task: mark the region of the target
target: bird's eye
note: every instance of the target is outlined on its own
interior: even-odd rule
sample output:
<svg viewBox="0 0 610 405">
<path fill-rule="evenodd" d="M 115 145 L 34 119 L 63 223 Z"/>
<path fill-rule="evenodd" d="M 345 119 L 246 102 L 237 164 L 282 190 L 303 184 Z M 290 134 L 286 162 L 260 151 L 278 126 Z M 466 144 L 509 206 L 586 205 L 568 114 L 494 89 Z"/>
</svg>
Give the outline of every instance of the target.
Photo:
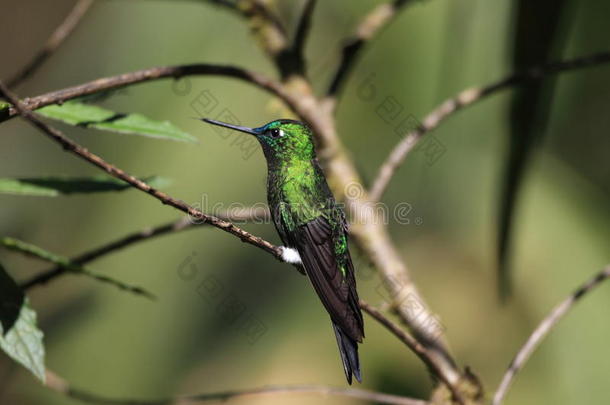
<svg viewBox="0 0 610 405">
<path fill-rule="evenodd" d="M 284 132 L 280 129 L 275 128 L 270 131 L 271 138 L 278 138 L 284 136 Z"/>
</svg>

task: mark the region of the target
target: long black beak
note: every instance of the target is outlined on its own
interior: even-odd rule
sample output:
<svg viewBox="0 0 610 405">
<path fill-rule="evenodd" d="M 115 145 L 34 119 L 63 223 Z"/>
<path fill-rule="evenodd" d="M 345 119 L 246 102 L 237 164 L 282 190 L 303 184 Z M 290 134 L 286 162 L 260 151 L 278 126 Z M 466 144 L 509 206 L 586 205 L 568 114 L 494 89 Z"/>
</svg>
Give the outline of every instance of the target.
<svg viewBox="0 0 610 405">
<path fill-rule="evenodd" d="M 224 127 L 232 129 L 238 131 L 257 136 L 259 134 L 252 128 L 247 127 L 243 126 L 234 125 L 223 122 L 205 118 L 204 118 L 200 120 L 215 125 Z"/>
</svg>

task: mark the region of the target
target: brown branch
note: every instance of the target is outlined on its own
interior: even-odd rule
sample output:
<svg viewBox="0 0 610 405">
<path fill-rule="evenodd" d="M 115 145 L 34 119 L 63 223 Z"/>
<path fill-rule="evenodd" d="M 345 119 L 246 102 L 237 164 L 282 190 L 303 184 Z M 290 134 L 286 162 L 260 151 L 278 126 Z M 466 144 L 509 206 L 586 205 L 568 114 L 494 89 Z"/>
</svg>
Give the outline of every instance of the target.
<svg viewBox="0 0 610 405">
<path fill-rule="evenodd" d="M 194 229 L 197 225 L 204 225 L 208 224 L 195 222 L 188 216 L 176 221 L 175 221 L 152 228 L 148 228 L 128 235 L 124 237 L 106 244 L 77 256 L 70 259 L 73 264 L 83 265 L 93 261 L 101 257 L 127 247 L 133 244 L 164 235 L 190 229 Z M 226 221 L 237 222 L 269 220 L 269 211 L 265 208 L 257 207 L 226 211 L 226 213 L 218 213 L 217 216 Z M 52 268 L 42 272 L 28 280 L 21 283 L 20 287 L 25 290 L 31 289 L 36 286 L 46 284 L 54 279 L 66 274 L 66 269 L 60 266 L 56 266 Z"/>
<path fill-rule="evenodd" d="M 154 197 L 166 205 L 171 206 L 186 213 L 191 217 L 234 235 L 244 242 L 260 248 L 271 254 L 281 262 L 282 250 L 276 246 L 259 237 L 253 235 L 229 222 L 203 212 L 152 187 L 141 180 L 108 163 L 98 156 L 94 154 L 65 136 L 58 130 L 48 125 L 39 119 L 7 89 L 5 85 L 0 80 L 0 91 L 26 120 L 60 145 L 67 151 L 96 166 L 111 175 Z"/>
<path fill-rule="evenodd" d="M 263 0 L 238 0 L 233 2 L 224 0 L 209 0 L 211 2 L 232 10 L 240 14 L 249 21 L 250 28 L 253 35 L 258 41 L 262 49 L 273 62 L 278 70 L 283 81 L 287 80 L 292 75 L 304 76 L 305 64 L 302 51 L 310 25 L 310 19 L 314 6 L 315 0 L 307 0 L 296 30 L 295 40 L 291 42 L 282 22 L 269 8 Z"/>
<path fill-rule="evenodd" d="M 131 234 L 70 259 L 71 262 L 79 265 L 83 265 L 103 256 L 124 248 L 132 244 L 149 239 L 154 237 L 187 229 L 192 229 L 194 224 L 188 216 L 177 221 Z M 23 290 L 27 290 L 39 285 L 45 284 L 61 276 L 66 273 L 66 269 L 60 266 L 56 266 L 41 273 L 22 283 L 20 286 Z"/>
<path fill-rule="evenodd" d="M 610 52 L 604 52 L 573 59 L 556 62 L 542 66 L 530 68 L 522 72 L 515 73 L 503 79 L 483 87 L 472 88 L 464 90 L 452 98 L 445 101 L 425 117 L 421 125 L 414 130 L 408 133 L 392 151 L 379 170 L 370 192 L 370 196 L 373 201 L 380 200 L 396 170 L 400 167 L 407 155 L 416 145 L 422 136 L 439 126 L 441 122 L 456 112 L 502 90 L 521 85 L 525 85 L 532 81 L 541 80 L 547 76 L 573 70 L 604 64 L 610 62 Z"/>
<path fill-rule="evenodd" d="M 79 85 L 47 93 L 36 97 L 22 99 L 23 106 L 31 111 L 48 105 L 61 103 L 73 99 L 105 91 L 117 89 L 144 82 L 170 78 L 177 79 L 185 76 L 200 75 L 213 75 L 224 76 L 239 79 L 254 84 L 280 98 L 292 107 L 294 103 L 293 97 L 285 91 L 279 83 L 258 73 L 232 66 L 205 64 L 192 64 L 150 68 L 110 77 L 102 78 Z M 4 116 L 0 110 L 0 122 L 17 115 L 17 111 L 13 105 Z"/>
<path fill-rule="evenodd" d="M 291 51 L 294 55 L 294 58 L 297 59 L 299 67 L 298 73 L 304 74 L 306 70 L 305 53 L 305 45 L 311 26 L 311 21 L 314 9 L 316 4 L 316 0 L 306 0 L 295 33 L 294 39 L 292 44 Z"/>
<path fill-rule="evenodd" d="M 235 3 L 235 9 L 241 13 L 244 17 L 252 19 L 260 19 L 271 26 L 275 32 L 274 35 L 281 36 L 286 38 L 286 31 L 281 20 L 271 11 L 266 3 L 262 0 L 237 0 Z"/>
<path fill-rule="evenodd" d="M 80 22 L 93 3 L 93 0 L 78 0 L 78 1 L 62 23 L 56 29 L 49 38 L 41 50 L 40 49 L 28 64 L 12 78 L 7 81 L 8 88 L 14 88 L 23 82 L 42 66 L 42 65 L 59 47 L 74 30 Z"/>
<path fill-rule="evenodd" d="M 450 391 L 457 402 L 461 404 L 465 403 L 456 385 L 451 382 L 450 378 L 446 375 L 444 366 L 438 364 L 436 357 L 432 356 L 429 350 L 410 335 L 386 317 L 378 310 L 361 299 L 359 303 L 362 309 L 385 327 L 401 341 L 427 365 L 430 371 L 444 383 Z"/>
<path fill-rule="evenodd" d="M 260 0 L 236 0 L 233 4 L 232 8 L 248 20 L 252 34 L 258 41 L 262 49 L 274 62 L 283 79 L 287 78 L 297 66 L 290 63 L 292 58 L 289 51 L 290 45 L 286 31 L 280 19 L 272 12 L 264 1 Z"/>
<path fill-rule="evenodd" d="M 243 17 L 250 19 L 253 18 L 258 18 L 274 27 L 277 32 L 283 36 L 287 35 L 281 21 L 277 16 L 275 16 L 264 2 L 260 0 L 208 0 L 208 2 L 223 7 L 239 14 Z"/>
<path fill-rule="evenodd" d="M 379 31 L 390 23 L 390 22 L 410 0 L 393 0 L 389 2 L 379 5 L 369 12 L 358 25 L 355 33 L 346 42 L 342 50 L 341 60 L 327 91 L 327 96 L 334 97 L 339 93 L 353 68 L 356 60 L 366 43 L 372 39 Z"/>
<path fill-rule="evenodd" d="M 610 264 L 600 272 L 581 286 L 568 297 L 554 308 L 540 323 L 530 336 L 512 361 L 500 384 L 493 398 L 492 405 L 500 405 L 503 401 L 516 375 L 524 365 L 541 342 L 551 330 L 567 313 L 577 302 L 599 285 L 606 279 L 610 278 Z"/>
<path fill-rule="evenodd" d="M 426 401 L 361 389 L 332 387 L 316 385 L 282 385 L 266 386 L 250 389 L 225 391 L 221 392 L 179 396 L 171 398 L 152 400 L 126 399 L 117 399 L 105 397 L 71 387 L 69 383 L 61 377 L 47 369 L 46 374 L 46 383 L 47 387 L 65 396 L 87 403 L 105 405 L 183 405 L 215 401 L 227 401 L 233 399 L 248 397 L 271 396 L 286 394 L 314 394 L 320 396 L 336 396 L 357 399 L 381 404 L 400 405 L 428 405 Z"/>
</svg>

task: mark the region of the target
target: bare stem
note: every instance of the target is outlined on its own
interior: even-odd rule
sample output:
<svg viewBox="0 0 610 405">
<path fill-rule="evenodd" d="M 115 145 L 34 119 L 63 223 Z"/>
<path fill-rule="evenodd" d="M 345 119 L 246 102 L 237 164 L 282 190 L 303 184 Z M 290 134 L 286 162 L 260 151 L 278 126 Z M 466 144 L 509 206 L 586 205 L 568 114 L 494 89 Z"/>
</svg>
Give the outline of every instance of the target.
<svg viewBox="0 0 610 405">
<path fill-rule="evenodd" d="M 407 4 L 411 0 L 394 0 L 377 6 L 365 16 L 358 25 L 356 30 L 352 37 L 347 40 L 342 52 L 342 58 L 329 87 L 327 91 L 327 96 L 334 97 L 339 93 L 353 68 L 356 60 L 365 45 L 380 31 L 391 22 L 391 21 L 399 12 L 402 7 Z"/>
<path fill-rule="evenodd" d="M 143 181 L 108 163 L 98 156 L 90 152 L 85 148 L 68 138 L 58 130 L 48 125 L 39 119 L 7 89 L 5 85 L 0 80 L 0 91 L 26 120 L 64 148 L 65 150 L 94 165 L 111 175 L 156 198 L 164 204 L 169 205 L 184 212 L 198 221 L 203 222 L 236 236 L 242 241 L 258 247 L 274 256 L 278 260 L 282 261 L 282 252 L 280 248 L 259 237 L 253 235 L 229 222 L 203 212 L 152 187 Z"/>
<path fill-rule="evenodd" d="M 370 192 L 370 196 L 373 201 L 379 201 L 381 198 L 394 174 L 403 162 L 409 152 L 413 150 L 416 145 L 424 135 L 439 126 L 441 122 L 456 112 L 502 90 L 517 86 L 526 84 L 532 81 L 541 80 L 547 76 L 573 70 L 609 63 L 610 59 L 610 52 L 603 52 L 574 59 L 556 62 L 542 66 L 530 68 L 522 72 L 518 72 L 486 86 L 463 90 L 455 96 L 445 101 L 425 117 L 421 125 L 406 135 L 392 151 L 379 170 Z"/>
<path fill-rule="evenodd" d="M 7 81 L 7 87 L 13 88 L 19 85 L 39 69 L 42 65 L 60 46 L 65 40 L 73 32 L 93 3 L 93 0 L 79 0 L 64 20 L 56 29 L 49 38 L 43 47 L 39 50 L 28 64 L 24 67 L 13 77 Z"/>
<path fill-rule="evenodd" d="M 291 97 L 279 83 L 258 73 L 232 66 L 205 64 L 192 64 L 149 68 L 115 76 L 97 79 L 83 84 L 47 93 L 36 97 L 22 99 L 23 106 L 31 111 L 47 105 L 61 103 L 72 99 L 110 90 L 113 90 L 148 81 L 170 78 L 177 79 L 185 76 L 200 75 L 214 75 L 230 77 L 242 80 L 255 85 L 267 91 L 283 100 L 290 106 L 294 104 Z M 4 115 L 0 110 L 0 122 L 12 117 L 18 113 L 14 106 Z"/>
<path fill-rule="evenodd" d="M 54 391 L 69 397 L 89 404 L 112 405 L 183 405 L 215 401 L 227 401 L 233 399 L 249 397 L 272 396 L 287 394 L 311 394 L 319 396 L 335 396 L 351 398 L 382 404 L 401 405 L 428 405 L 426 401 L 366 390 L 351 388 L 343 388 L 315 385 L 284 385 L 266 386 L 250 389 L 225 391 L 221 392 L 200 394 L 153 400 L 123 399 L 116 399 L 105 397 L 71 387 L 69 383 L 48 369 L 46 375 L 47 386 Z"/>
<path fill-rule="evenodd" d="M 160 236 L 194 228 L 198 225 L 206 225 L 206 223 L 201 223 L 194 221 L 189 217 L 184 217 L 179 220 L 164 224 L 153 228 L 149 228 L 133 233 L 72 258 L 71 257 L 70 262 L 78 265 L 83 265 L 106 255 L 122 249 L 136 243 Z M 218 217 L 227 221 L 236 222 L 268 220 L 269 216 L 269 212 L 266 208 L 258 207 L 253 207 L 218 214 Z M 66 273 L 66 268 L 59 266 L 55 266 L 35 276 L 21 284 L 22 289 L 27 290 L 39 285 L 45 284 L 61 276 Z"/>
<path fill-rule="evenodd" d="M 610 278 L 610 264 L 600 272 L 581 286 L 568 297 L 554 308 L 540 323 L 527 340 L 510 364 L 493 398 L 492 405 L 501 405 L 516 375 L 521 369 L 544 338 L 551 330 L 567 313 L 577 302 L 605 280 Z"/>
<path fill-rule="evenodd" d="M 183 230 L 192 228 L 194 224 L 187 216 L 177 221 L 137 232 L 92 250 L 70 259 L 71 262 L 79 265 L 83 265 L 113 252 L 124 248 L 132 244 L 158 236 Z M 60 266 L 56 266 L 41 273 L 22 283 L 20 288 L 27 290 L 39 285 L 45 284 L 61 276 L 66 273 L 66 269 Z"/>
<path fill-rule="evenodd" d="M 450 382 L 450 378 L 446 375 L 444 366 L 438 364 L 436 357 L 432 355 L 428 349 L 417 341 L 416 339 L 386 317 L 378 310 L 364 301 L 360 300 L 360 307 L 367 313 L 384 326 L 421 359 L 428 367 L 447 387 L 457 401 L 461 404 L 465 403 L 460 393 L 455 385 Z"/>
<path fill-rule="evenodd" d="M 294 54 L 300 65 L 300 73 L 304 75 L 305 69 L 305 46 L 311 26 L 311 21 L 314 9 L 316 4 L 316 0 L 306 0 L 306 1 L 297 26 L 291 50 Z"/>
</svg>

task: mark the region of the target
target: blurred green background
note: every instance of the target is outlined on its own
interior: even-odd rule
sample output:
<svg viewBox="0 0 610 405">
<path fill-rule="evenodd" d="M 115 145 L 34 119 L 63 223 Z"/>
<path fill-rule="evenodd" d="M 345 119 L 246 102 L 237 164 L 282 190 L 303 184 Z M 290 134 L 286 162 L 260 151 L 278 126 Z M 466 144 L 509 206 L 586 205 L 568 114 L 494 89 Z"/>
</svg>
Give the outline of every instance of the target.
<svg viewBox="0 0 610 405">
<path fill-rule="evenodd" d="M 494 390 L 513 355 L 550 307 L 608 262 L 610 241 L 610 136 L 610 75 L 605 65 L 560 75 L 550 108 L 549 123 L 525 178 L 515 219 L 513 259 L 514 291 L 511 301 L 501 305 L 496 294 L 496 259 L 497 209 L 510 128 L 508 112 L 513 91 L 503 92 L 453 116 L 431 135 L 447 149 L 439 160 L 430 165 L 422 153 L 412 153 L 395 177 L 384 199 L 390 210 L 402 201 L 411 204 L 410 224 L 391 223 L 391 232 L 428 303 L 440 315 L 455 358 L 475 371 L 489 392 Z M 149 398 L 278 384 L 311 383 L 346 385 L 329 320 L 305 278 L 266 254 L 217 229 L 201 228 L 139 244 L 91 264 L 93 269 L 153 291 L 159 298 L 154 303 L 84 278 L 69 276 L 28 293 L 45 334 L 47 366 L 78 387 L 113 397 Z M 344 92 L 338 112 L 339 133 L 368 181 L 372 180 L 380 163 L 400 138 L 376 112 L 381 102 L 392 96 L 404 107 L 402 115 L 420 118 L 446 98 L 464 88 L 497 80 L 512 71 L 513 2 L 506 0 L 431 0 L 410 5 L 367 49 Z M 119 135 L 58 125 L 77 141 L 131 173 L 142 176 L 157 174 L 174 180 L 165 191 L 189 203 L 251 204 L 265 201 L 265 163 L 259 150 L 247 159 L 237 145 L 191 118 L 193 101 L 205 90 L 219 101 L 212 117 L 227 108 L 246 125 L 257 125 L 279 117 L 277 105 L 268 94 L 243 83 L 224 78 L 194 77 L 177 82 L 163 81 L 131 87 L 101 103 L 118 111 L 132 111 L 172 122 L 200 139 L 198 145 Z M 94 79 L 152 66 L 197 62 L 237 64 L 272 75 L 272 67 L 252 41 L 246 23 L 231 13 L 202 1 L 97 1 L 74 34 L 31 80 L 17 89 L 21 96 L 34 95 Z M 44 198 L 0 195 L 0 235 L 20 238 L 69 257 L 145 227 L 181 217 L 178 212 L 135 190 L 120 193 Z M 609 286 L 603 286 L 578 305 L 547 339 L 518 377 L 507 404 L 606 404 L 610 399 L 607 384 L 610 367 Z M 72 7 L 73 1 L 0 1 L 1 77 L 9 77 L 28 61 Z M 431 386 L 427 371 L 411 352 L 367 317 L 367 337 L 360 351 L 365 388 L 425 398 Z M 0 176 L 93 175 L 97 170 L 68 154 L 17 118 L 0 126 Z M 307 53 L 316 89 L 324 89 L 335 66 L 341 41 L 376 1 L 318 2 Z M 574 2 L 566 18 L 564 47 L 556 55 L 569 58 L 608 49 L 610 3 L 599 1 Z M 0 362 L 0 402 L 8 404 L 76 404 L 42 387 L 25 371 L 2 355 Z M 238 326 L 218 313 L 216 298 L 198 292 L 201 281 L 214 277 L 264 325 L 266 331 L 253 344 Z M 376 305 L 382 302 L 380 279 L 355 252 L 361 297 Z M 237 399 L 232 402 L 265 404 L 356 403 L 349 399 L 303 395 Z M 23 280 L 48 266 L 1 250 L 0 260 L 16 279 Z M 279 1 L 279 10 L 292 27 L 303 2 Z M 177 276 L 180 265 L 190 256 L 197 267 L 196 277 L 188 282 Z M 246 225 L 245 229 L 279 243 L 272 225 Z M 362 96 L 363 85 L 375 87 L 374 96 Z"/>
</svg>

